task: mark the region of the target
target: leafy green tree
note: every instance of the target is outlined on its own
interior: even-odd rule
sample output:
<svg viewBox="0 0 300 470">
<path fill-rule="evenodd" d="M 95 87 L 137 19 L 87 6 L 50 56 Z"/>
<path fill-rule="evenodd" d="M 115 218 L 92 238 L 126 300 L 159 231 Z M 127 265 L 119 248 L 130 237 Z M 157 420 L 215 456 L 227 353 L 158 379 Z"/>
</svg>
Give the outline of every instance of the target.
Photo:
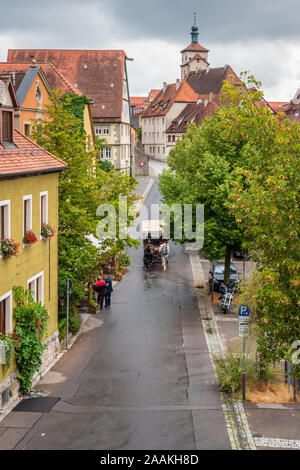
<svg viewBox="0 0 300 470">
<path fill-rule="evenodd" d="M 251 143 L 248 168 L 241 169 L 235 181 L 236 186 L 231 198 L 231 208 L 244 233 L 244 243 L 258 267 L 244 291 L 241 300 L 252 307 L 258 333 L 258 350 L 264 360 L 268 362 L 284 359 L 290 360 L 292 342 L 300 339 L 300 248 L 299 233 L 300 219 L 299 198 L 300 176 L 300 127 L 299 123 L 276 117 L 258 108 L 255 112 L 255 118 L 260 126 L 260 137 Z M 300 371 L 299 365 L 296 369 L 299 377 Z"/>
<path fill-rule="evenodd" d="M 115 207 L 117 215 L 119 210 L 119 196 L 127 196 L 129 207 L 135 200 L 134 189 L 136 185 L 136 181 L 124 173 L 112 170 L 108 173 L 100 169 L 98 152 L 87 150 L 86 141 L 86 135 L 82 128 L 82 121 L 71 112 L 60 92 L 51 92 L 51 103 L 47 108 L 47 119 L 42 121 L 36 121 L 32 136 L 37 143 L 54 155 L 62 159 L 68 164 L 68 170 L 61 173 L 59 179 L 59 225 L 58 229 L 59 257 L 59 294 L 61 298 L 60 309 L 64 308 L 64 299 L 67 277 L 71 278 L 73 282 L 73 291 L 71 308 L 76 306 L 83 295 L 86 283 L 99 272 L 104 250 L 124 248 L 135 243 L 128 235 L 126 239 L 120 241 L 115 239 L 106 239 L 102 251 L 91 242 L 90 235 L 96 236 L 96 230 L 99 219 L 96 214 L 99 205 L 109 203 Z"/>
<path fill-rule="evenodd" d="M 183 139 L 179 140 L 167 159 L 170 169 L 163 172 L 160 178 L 160 189 L 165 203 L 170 205 L 177 204 L 193 204 L 191 205 L 203 204 L 205 221 L 203 255 L 212 260 L 225 257 L 225 268 L 224 279 L 225 283 L 229 282 L 230 270 L 230 260 L 233 251 L 241 246 L 243 235 L 242 231 L 228 205 L 237 169 L 241 167 L 247 166 L 248 155 L 247 148 L 247 136 L 238 131 L 238 126 L 248 122 L 249 110 L 244 104 L 256 101 L 261 99 L 261 94 L 255 90 L 247 90 L 246 84 L 241 82 L 240 86 L 234 85 L 230 82 L 225 82 L 223 89 L 223 103 L 215 112 L 213 116 L 205 119 L 199 128 L 191 122 Z M 255 132 L 249 125 L 248 133 Z M 250 76 L 251 84 L 254 79 Z M 182 237 L 181 242 L 187 241 Z"/>
</svg>

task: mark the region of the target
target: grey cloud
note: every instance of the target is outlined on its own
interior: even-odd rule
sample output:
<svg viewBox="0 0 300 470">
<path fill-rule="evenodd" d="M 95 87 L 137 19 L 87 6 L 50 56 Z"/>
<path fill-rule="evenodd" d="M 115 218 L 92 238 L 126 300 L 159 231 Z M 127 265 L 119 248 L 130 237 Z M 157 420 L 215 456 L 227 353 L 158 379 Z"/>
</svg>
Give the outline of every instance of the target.
<svg viewBox="0 0 300 470">
<path fill-rule="evenodd" d="M 186 1 L 178 0 L 167 1 L 155 0 L 148 1 L 132 0 L 128 1 L 120 0 L 111 0 L 110 4 L 114 14 L 132 28 L 132 34 L 136 33 L 147 37 L 158 36 L 162 38 L 176 39 L 186 43 L 187 35 L 193 22 L 193 11 L 197 12 L 200 36 L 198 41 L 204 43 L 209 47 L 210 42 L 222 41 L 226 43 L 238 38 L 242 41 L 257 39 L 300 38 L 299 18 L 300 14 L 300 0 L 213 0 L 207 1 L 191 0 Z"/>
<path fill-rule="evenodd" d="M 6 2 L 1 7 L 1 17 L 6 18 L 13 18 L 13 21 L 1 21 L 1 33 L 16 31 L 19 27 L 24 31 L 37 31 L 51 36 L 57 33 L 60 37 L 64 31 L 73 38 L 77 37 L 86 43 L 89 39 L 84 36 L 93 35 L 90 40 L 94 41 L 97 31 L 100 38 L 102 25 L 100 19 L 102 14 L 109 16 L 113 15 L 122 30 L 123 37 L 129 37 L 158 38 L 177 41 L 184 44 L 188 42 L 190 29 L 193 22 L 193 11 L 197 12 L 200 36 L 198 41 L 208 46 L 212 43 L 220 41 L 224 43 L 229 42 L 238 38 L 242 41 L 247 41 L 255 39 L 266 39 L 271 40 L 284 38 L 293 40 L 300 37 L 299 19 L 300 15 L 300 0 L 210 0 L 209 2 L 197 0 L 113 0 L 109 2 L 102 0 L 51 0 L 51 2 L 16 0 L 10 4 Z M 112 38 L 117 34 L 113 27 L 110 34 Z"/>
</svg>

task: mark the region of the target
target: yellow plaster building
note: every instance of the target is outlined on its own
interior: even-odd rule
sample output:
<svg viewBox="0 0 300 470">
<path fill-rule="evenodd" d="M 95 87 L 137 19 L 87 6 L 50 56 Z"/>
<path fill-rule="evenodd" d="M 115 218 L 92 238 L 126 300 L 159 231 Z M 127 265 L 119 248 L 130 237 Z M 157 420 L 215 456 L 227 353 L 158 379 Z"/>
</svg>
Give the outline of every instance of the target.
<svg viewBox="0 0 300 470">
<path fill-rule="evenodd" d="M 1 96 L 11 92 L 11 83 L 9 78 L 2 79 L 0 74 L 0 239 L 12 239 L 20 244 L 17 255 L 8 257 L 4 256 L 0 249 L 0 334 L 4 331 L 10 332 L 15 328 L 14 309 L 14 301 L 12 289 L 14 285 L 22 286 L 32 291 L 35 299 L 45 305 L 49 313 L 47 347 L 43 359 L 43 370 L 56 357 L 59 348 L 57 322 L 58 314 L 57 306 L 58 302 L 58 253 L 57 234 L 53 237 L 44 239 L 41 235 L 41 224 L 46 223 L 58 230 L 58 184 L 59 172 L 67 168 L 65 163 L 44 150 L 19 132 L 11 127 L 13 122 L 13 107 L 1 104 L 10 100 Z M 0 413 L 8 407 L 14 399 L 18 398 L 18 383 L 16 379 L 17 372 L 14 362 L 9 368 L 4 364 L 0 365 Z M 23 242 L 25 230 L 31 230 L 37 235 L 38 241 L 30 246 L 25 246 Z M 11 113 L 10 119 L 6 113 Z"/>
</svg>

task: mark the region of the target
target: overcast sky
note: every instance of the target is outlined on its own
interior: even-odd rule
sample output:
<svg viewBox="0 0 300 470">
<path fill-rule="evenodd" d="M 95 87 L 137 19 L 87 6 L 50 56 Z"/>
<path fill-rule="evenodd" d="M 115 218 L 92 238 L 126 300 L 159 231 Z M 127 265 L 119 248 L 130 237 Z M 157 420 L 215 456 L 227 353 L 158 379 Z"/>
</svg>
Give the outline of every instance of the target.
<svg viewBox="0 0 300 470">
<path fill-rule="evenodd" d="M 193 22 L 193 12 L 197 12 L 197 21 L 199 29 L 199 43 L 210 50 L 209 61 L 213 68 L 230 64 L 237 73 L 248 70 L 262 83 L 266 98 L 270 100 L 289 101 L 300 86 L 300 0 L 143 0 L 38 0 L 15 0 L 11 3 L 1 0 L 0 59 L 5 62 L 8 48 L 57 48 L 92 49 L 124 49 L 128 56 L 134 58 L 134 62 L 128 62 L 130 95 L 145 96 L 151 88 L 161 88 L 164 81 L 173 82 L 180 77 L 181 50 L 191 42 L 190 29 Z"/>
</svg>

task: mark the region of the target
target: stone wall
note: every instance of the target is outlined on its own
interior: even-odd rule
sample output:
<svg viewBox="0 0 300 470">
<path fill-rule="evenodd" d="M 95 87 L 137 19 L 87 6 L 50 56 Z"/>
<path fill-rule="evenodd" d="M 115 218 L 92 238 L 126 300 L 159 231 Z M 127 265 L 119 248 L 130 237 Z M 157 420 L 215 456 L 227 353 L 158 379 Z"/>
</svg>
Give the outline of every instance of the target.
<svg viewBox="0 0 300 470">
<path fill-rule="evenodd" d="M 0 418 L 1 414 L 5 414 L 8 409 L 20 398 L 19 389 L 19 382 L 17 378 L 18 372 L 16 368 L 6 379 L 1 382 L 0 387 Z M 39 372 L 36 373 L 33 378 L 33 386 L 40 380 L 40 375 L 46 373 L 49 368 L 50 368 L 60 352 L 61 349 L 58 336 L 58 330 L 43 343 L 47 346 L 43 354 L 42 361 L 42 365 Z M 2 406 L 1 399 L 1 394 L 8 386 L 10 390 L 9 392 L 10 396 L 9 400 L 6 404 Z"/>
</svg>

